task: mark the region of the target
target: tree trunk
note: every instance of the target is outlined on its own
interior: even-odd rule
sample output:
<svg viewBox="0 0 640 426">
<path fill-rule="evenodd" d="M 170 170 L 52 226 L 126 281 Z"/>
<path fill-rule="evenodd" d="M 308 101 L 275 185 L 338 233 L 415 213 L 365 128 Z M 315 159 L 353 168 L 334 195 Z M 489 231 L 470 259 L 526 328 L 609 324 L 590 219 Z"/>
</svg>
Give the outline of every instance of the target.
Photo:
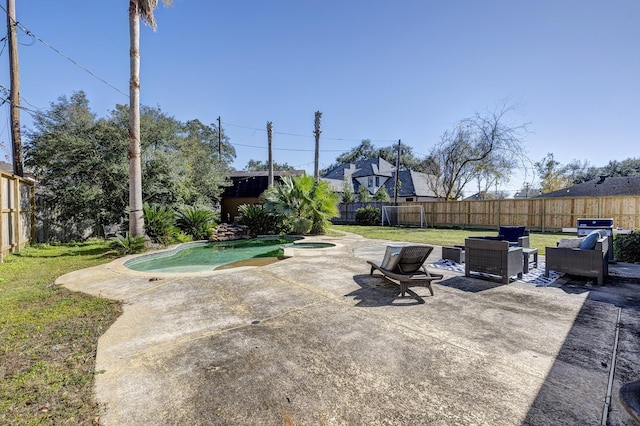
<svg viewBox="0 0 640 426">
<path fill-rule="evenodd" d="M 129 216 L 129 230 L 131 235 L 144 235 L 144 221 L 142 207 L 142 184 L 141 161 L 140 132 L 140 107 L 139 103 L 140 89 L 140 81 L 139 77 L 140 63 L 139 41 L 140 29 L 140 21 L 137 1 L 130 1 L 129 12 L 130 36 L 130 97 L 129 120 L 129 205 L 130 209 Z"/>
</svg>

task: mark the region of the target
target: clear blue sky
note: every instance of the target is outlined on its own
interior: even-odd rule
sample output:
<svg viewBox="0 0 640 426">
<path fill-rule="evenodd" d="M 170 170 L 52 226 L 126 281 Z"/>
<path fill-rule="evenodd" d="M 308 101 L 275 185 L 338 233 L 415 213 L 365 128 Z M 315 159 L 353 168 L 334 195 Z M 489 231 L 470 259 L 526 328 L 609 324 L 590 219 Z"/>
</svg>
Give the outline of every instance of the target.
<svg viewBox="0 0 640 426">
<path fill-rule="evenodd" d="M 157 32 L 143 25 L 141 41 L 141 101 L 183 121 L 197 118 L 209 125 L 222 116 L 223 129 L 237 149 L 236 169 L 242 169 L 249 159 L 267 159 L 266 122 L 274 122 L 274 161 L 313 171 L 314 148 L 313 129 L 314 111 L 322 111 L 321 168 L 330 164 L 339 155 L 368 137 L 376 147 L 388 146 L 400 139 L 417 153 L 425 155 L 458 120 L 496 107 L 507 98 L 521 106 L 509 119 L 511 124 L 531 123 L 524 144 L 533 163 L 551 151 L 562 164 L 578 158 L 600 167 L 610 161 L 640 156 L 638 130 L 640 119 L 640 6 L 639 0 L 575 1 L 454 0 L 445 2 L 414 0 L 330 0 L 326 1 L 282 0 L 213 1 L 175 0 L 173 8 L 157 7 Z M 16 0 L 17 20 L 40 39 L 128 95 L 129 62 L 128 1 L 92 1 L 80 0 L 38 1 Z M 84 89 L 97 116 L 105 116 L 117 104 L 128 104 L 128 97 L 96 79 L 33 37 L 20 33 L 19 56 L 23 107 L 45 109 L 60 96 Z M 9 148 L 7 104 L 2 109 L 0 140 Z M 505 188 L 516 189 L 533 175 L 521 169 Z M 5 64 L 0 71 L 0 83 L 9 86 L 7 47 L 0 54 Z M 30 126 L 30 115 L 22 112 L 23 125 Z"/>
</svg>

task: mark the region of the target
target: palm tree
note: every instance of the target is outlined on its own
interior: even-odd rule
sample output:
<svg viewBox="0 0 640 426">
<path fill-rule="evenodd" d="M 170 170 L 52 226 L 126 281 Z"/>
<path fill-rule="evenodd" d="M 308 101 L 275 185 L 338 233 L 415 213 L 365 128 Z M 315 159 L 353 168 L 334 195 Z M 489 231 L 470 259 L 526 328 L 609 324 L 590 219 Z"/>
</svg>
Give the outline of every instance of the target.
<svg viewBox="0 0 640 426">
<path fill-rule="evenodd" d="M 156 24 L 153 12 L 157 8 L 158 0 L 130 0 L 129 11 L 130 45 L 130 98 L 129 121 L 129 205 L 130 209 L 129 216 L 130 223 L 129 227 L 131 235 L 144 235 L 144 226 L 142 192 L 140 133 L 140 80 L 139 76 L 140 64 L 139 38 L 140 34 L 140 19 L 146 23 L 155 30 Z M 172 0 L 161 0 L 167 6 L 172 5 Z"/>
<path fill-rule="evenodd" d="M 315 234 L 321 234 L 325 232 L 330 218 L 338 215 L 337 205 L 339 198 L 331 189 L 325 181 L 316 181 L 312 176 L 308 175 L 292 178 L 288 176 L 283 177 L 282 182 L 267 189 L 262 196 L 265 207 L 268 211 L 286 216 L 296 233 L 306 233 L 310 231 Z"/>
</svg>

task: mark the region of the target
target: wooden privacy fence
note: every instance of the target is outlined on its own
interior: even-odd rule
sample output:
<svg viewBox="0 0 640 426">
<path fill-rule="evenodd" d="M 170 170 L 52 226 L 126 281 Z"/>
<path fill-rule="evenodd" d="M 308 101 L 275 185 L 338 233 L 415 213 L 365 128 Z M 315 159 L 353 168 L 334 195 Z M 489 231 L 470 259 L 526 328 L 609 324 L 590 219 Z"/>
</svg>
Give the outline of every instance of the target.
<svg viewBox="0 0 640 426">
<path fill-rule="evenodd" d="M 2 172 L 0 172 L 0 262 L 2 262 L 5 256 L 11 252 L 16 252 L 22 249 L 29 241 L 34 239 L 35 235 L 35 202 L 34 183 L 14 175 Z"/>
<path fill-rule="evenodd" d="M 462 201 L 410 202 L 401 205 L 422 205 L 428 226 L 435 227 L 485 228 L 496 229 L 500 226 L 516 225 L 525 226 L 532 231 L 549 232 L 560 231 L 564 228 L 575 228 L 578 218 L 613 218 L 615 227 L 625 229 L 640 229 L 640 196 L 612 196 L 608 197 L 545 198 L 486 200 Z M 341 216 L 336 223 L 355 223 L 355 210 L 369 204 L 379 208 L 384 204 L 391 205 L 387 203 L 345 203 L 340 205 Z M 416 221 L 419 225 L 419 213 L 416 213 Z"/>
</svg>

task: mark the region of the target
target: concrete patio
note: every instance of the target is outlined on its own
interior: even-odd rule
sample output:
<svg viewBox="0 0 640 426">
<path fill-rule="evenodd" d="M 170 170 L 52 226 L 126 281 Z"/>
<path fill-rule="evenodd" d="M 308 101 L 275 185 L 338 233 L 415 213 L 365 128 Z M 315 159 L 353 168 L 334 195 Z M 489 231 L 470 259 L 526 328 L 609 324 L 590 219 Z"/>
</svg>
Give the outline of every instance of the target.
<svg viewBox="0 0 640 426">
<path fill-rule="evenodd" d="M 179 276 L 163 276 L 129 272 L 120 261 L 62 276 L 56 282 L 73 290 L 124 301 L 124 313 L 100 339 L 97 356 L 96 396 L 102 407 L 101 422 L 106 425 L 144 424 L 245 425 L 427 424 L 432 425 L 631 425 L 635 423 L 618 401 L 619 386 L 640 378 L 640 285 L 633 265 L 612 266 L 609 282 L 600 288 L 587 279 L 561 279 L 548 288 L 516 282 L 507 285 L 445 271 L 445 279 L 434 283 L 435 297 L 425 288 L 412 288 L 415 297 L 399 297 L 399 287 L 378 275 L 370 276 L 366 260 L 380 260 L 386 243 L 352 235 L 320 239 L 338 244 L 334 249 L 298 250 L 292 258 L 257 268 L 247 267 Z M 439 260 L 441 252 L 437 246 L 428 261 Z"/>
</svg>

